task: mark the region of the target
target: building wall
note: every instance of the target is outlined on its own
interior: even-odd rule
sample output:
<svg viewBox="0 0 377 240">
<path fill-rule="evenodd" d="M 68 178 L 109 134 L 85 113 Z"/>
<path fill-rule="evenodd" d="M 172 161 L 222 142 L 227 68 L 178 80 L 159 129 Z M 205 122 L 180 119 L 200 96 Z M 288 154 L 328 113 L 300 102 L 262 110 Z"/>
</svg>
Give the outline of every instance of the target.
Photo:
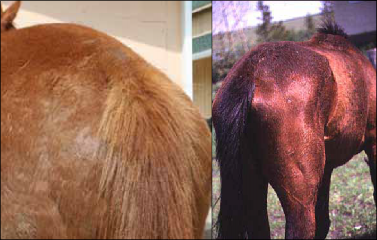
<svg viewBox="0 0 377 240">
<path fill-rule="evenodd" d="M 193 1 L 193 7 L 192 11 L 193 19 L 193 60 L 193 95 L 194 104 L 199 107 L 202 116 L 208 119 L 212 116 L 212 56 L 211 58 L 212 50 L 212 5 L 211 1 Z"/>
<path fill-rule="evenodd" d="M 205 9 L 201 10 L 203 11 L 194 12 L 193 23 L 193 38 L 207 34 L 212 32 L 212 8 L 207 8 Z"/>
<path fill-rule="evenodd" d="M 363 33 L 376 31 L 376 1 L 333 1 L 334 7 L 335 19 L 338 24 L 344 28 L 348 35 L 354 35 Z"/>
<path fill-rule="evenodd" d="M 168 1 L 132 1 L 128 2 L 116 1 L 57 1 L 53 2 L 35 1 L 23 1 L 21 11 L 16 20 L 17 27 L 25 27 L 45 23 L 61 22 L 82 24 L 104 32 L 118 39 L 138 53 L 149 62 L 164 72 L 174 81 L 183 87 L 185 86 L 183 78 L 182 49 L 183 42 L 182 35 L 182 3 L 177 1 L 172 2 Z M 10 5 L 10 1 L 1 1 L 6 6 Z"/>
<path fill-rule="evenodd" d="M 194 104 L 198 106 L 201 113 L 208 120 L 212 115 L 212 58 L 206 58 L 198 60 L 194 61 L 194 68 L 193 66 L 194 72 Z"/>
<path fill-rule="evenodd" d="M 193 1 L 193 43 L 193 56 L 194 60 L 203 58 L 210 57 L 212 52 L 212 5 L 211 1 Z"/>
</svg>

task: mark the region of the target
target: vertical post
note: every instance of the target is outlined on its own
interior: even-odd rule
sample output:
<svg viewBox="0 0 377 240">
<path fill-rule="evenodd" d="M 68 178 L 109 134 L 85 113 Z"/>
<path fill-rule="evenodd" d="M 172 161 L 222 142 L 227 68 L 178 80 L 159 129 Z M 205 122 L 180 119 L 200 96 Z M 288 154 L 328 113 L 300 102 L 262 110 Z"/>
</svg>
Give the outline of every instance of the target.
<svg viewBox="0 0 377 240">
<path fill-rule="evenodd" d="M 193 60 L 192 27 L 192 1 L 181 1 L 182 7 L 182 40 L 183 44 L 182 53 L 182 74 L 184 90 L 189 97 L 193 100 Z"/>
</svg>

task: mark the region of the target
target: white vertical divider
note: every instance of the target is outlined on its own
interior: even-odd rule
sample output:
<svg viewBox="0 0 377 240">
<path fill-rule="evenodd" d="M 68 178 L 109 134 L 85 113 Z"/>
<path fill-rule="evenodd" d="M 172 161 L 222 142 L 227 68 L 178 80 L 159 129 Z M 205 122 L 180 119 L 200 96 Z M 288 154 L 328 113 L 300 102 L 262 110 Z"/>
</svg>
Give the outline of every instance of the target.
<svg viewBox="0 0 377 240">
<path fill-rule="evenodd" d="M 192 1 L 182 1 L 182 34 L 183 38 L 182 39 L 183 43 L 182 54 L 182 74 L 184 90 L 189 97 L 193 100 L 193 59 L 192 26 Z"/>
</svg>

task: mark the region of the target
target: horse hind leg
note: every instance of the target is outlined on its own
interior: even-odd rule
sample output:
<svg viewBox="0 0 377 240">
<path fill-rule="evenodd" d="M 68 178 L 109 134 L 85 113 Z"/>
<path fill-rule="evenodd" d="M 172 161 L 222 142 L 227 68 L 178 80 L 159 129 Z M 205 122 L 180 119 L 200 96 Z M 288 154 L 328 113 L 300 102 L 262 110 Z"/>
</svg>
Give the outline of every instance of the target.
<svg viewBox="0 0 377 240">
<path fill-rule="evenodd" d="M 305 177 L 300 177 L 296 179 L 293 174 L 287 174 L 286 177 L 292 179 L 289 184 L 272 184 L 280 200 L 285 214 L 286 224 L 285 239 L 314 239 L 316 234 L 316 219 L 315 210 L 317 193 L 316 190 L 320 183 L 315 183 L 305 184 Z"/>
<path fill-rule="evenodd" d="M 304 143 L 304 139 L 297 139 L 294 141 L 284 142 L 288 145 L 280 145 L 278 151 L 271 158 L 269 173 L 269 182 L 274 189 L 278 196 L 282 205 L 285 214 L 286 222 L 285 238 L 289 239 L 314 239 L 316 234 L 316 204 L 318 191 L 324 171 L 325 166 L 324 142 L 319 139 L 312 141 L 304 147 L 298 143 Z M 291 149 L 295 149 L 294 153 Z"/>
<path fill-rule="evenodd" d="M 366 137 L 367 141 L 366 141 L 364 149 L 368 157 L 368 164 L 370 169 L 370 173 L 372 181 L 374 188 L 374 196 L 375 204 L 377 204 L 376 193 L 376 135 L 376 131 L 375 129 L 370 132 L 372 132 L 372 136 Z"/>
<path fill-rule="evenodd" d="M 316 231 L 315 238 L 318 239 L 325 239 L 329 231 L 331 222 L 329 216 L 329 199 L 330 189 L 331 177 L 333 170 L 331 167 L 325 167 L 325 171 L 318 193 L 317 201 L 315 210 L 316 222 Z"/>
</svg>

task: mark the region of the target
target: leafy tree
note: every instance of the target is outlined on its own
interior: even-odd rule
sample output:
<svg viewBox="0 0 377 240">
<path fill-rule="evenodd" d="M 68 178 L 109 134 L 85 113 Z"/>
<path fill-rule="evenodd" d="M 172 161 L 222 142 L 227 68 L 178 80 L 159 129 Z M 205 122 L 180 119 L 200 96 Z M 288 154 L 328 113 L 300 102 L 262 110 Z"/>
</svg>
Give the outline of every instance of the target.
<svg viewBox="0 0 377 240">
<path fill-rule="evenodd" d="M 232 48 L 232 51 L 228 51 L 221 53 L 215 53 L 215 57 L 218 57 L 218 60 L 214 61 L 213 62 L 212 82 L 215 83 L 224 80 L 224 79 L 229 71 L 233 66 L 246 52 L 242 45 L 237 45 Z"/>
<path fill-rule="evenodd" d="M 264 4 L 263 1 L 258 1 L 257 7 L 261 14 L 262 23 L 258 25 L 256 30 L 257 38 L 257 43 L 280 41 L 304 41 L 310 39 L 316 32 L 316 28 L 313 16 L 307 15 L 305 19 L 305 29 L 300 30 L 298 31 L 286 29 L 282 22 L 272 23 L 273 18 L 269 6 Z M 248 45 L 245 49 L 243 42 L 231 40 L 241 39 L 235 35 L 242 33 L 243 32 L 239 30 L 229 33 L 221 33 L 219 37 L 220 41 L 214 41 L 213 44 L 219 44 L 221 51 L 212 53 L 214 54 L 213 69 L 213 83 L 217 83 L 224 80 L 228 72 L 236 62 L 239 59 L 246 53 L 247 49 L 253 47 Z M 226 41 L 231 42 L 230 46 L 226 49 L 224 42 Z M 232 38 L 229 37 L 233 34 Z"/>
<path fill-rule="evenodd" d="M 288 38 L 287 37 L 289 33 L 285 28 L 283 25 L 282 21 L 281 21 L 277 23 L 272 23 L 273 18 L 270 11 L 269 6 L 263 4 L 263 1 L 258 1 L 257 6 L 258 10 L 261 11 L 262 15 L 262 24 L 258 25 L 256 32 L 258 36 L 257 42 L 266 42 L 279 41 L 283 39 Z"/>
<path fill-rule="evenodd" d="M 272 23 L 273 18 L 269 9 L 269 6 L 263 4 L 263 1 L 258 1 L 258 9 L 262 14 L 262 24 L 258 25 L 256 32 L 258 36 L 257 42 L 259 43 L 263 42 L 286 41 L 301 41 L 308 40 L 316 31 L 314 20 L 312 16 L 308 15 L 306 16 L 305 21 L 306 29 L 297 31 L 291 30 L 286 29 L 281 21 L 277 23 Z"/>
<path fill-rule="evenodd" d="M 325 21 L 331 21 L 331 22 L 335 21 L 333 6 L 333 5 L 332 1 L 320 1 L 322 2 L 322 6 L 321 10 L 323 19 Z"/>
<path fill-rule="evenodd" d="M 306 27 L 308 29 L 306 29 L 308 33 L 313 34 L 316 32 L 316 29 L 313 17 L 312 16 L 308 14 L 306 17 L 305 21 Z"/>
</svg>

